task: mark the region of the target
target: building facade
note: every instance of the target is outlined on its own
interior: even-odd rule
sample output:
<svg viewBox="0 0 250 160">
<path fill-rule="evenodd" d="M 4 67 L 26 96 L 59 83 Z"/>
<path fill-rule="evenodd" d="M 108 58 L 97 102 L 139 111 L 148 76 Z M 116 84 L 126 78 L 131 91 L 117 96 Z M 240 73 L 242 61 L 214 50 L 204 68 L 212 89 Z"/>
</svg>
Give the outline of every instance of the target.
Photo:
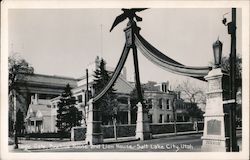
<svg viewBox="0 0 250 160">
<path fill-rule="evenodd" d="M 150 81 L 150 82 L 147 83 L 143 85 L 144 91 L 144 98 L 146 101 L 148 106 L 149 112 L 149 119 L 150 123 L 165 123 L 173 121 L 174 116 L 174 104 L 176 95 L 175 93 L 170 91 L 169 82 L 166 82 L 158 83 Z"/>
</svg>

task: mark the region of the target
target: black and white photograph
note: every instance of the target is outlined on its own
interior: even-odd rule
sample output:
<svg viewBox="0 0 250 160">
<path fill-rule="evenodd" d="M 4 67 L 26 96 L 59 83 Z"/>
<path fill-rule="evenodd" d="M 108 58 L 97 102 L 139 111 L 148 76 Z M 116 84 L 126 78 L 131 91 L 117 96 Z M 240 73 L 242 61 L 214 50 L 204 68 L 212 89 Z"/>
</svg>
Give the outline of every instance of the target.
<svg viewBox="0 0 250 160">
<path fill-rule="evenodd" d="M 249 1 L 230 2 L 220 1 L 216 4 L 208 1 L 181 2 L 164 1 L 160 3 L 142 3 L 105 1 L 100 4 L 88 1 L 6 1 L 1 1 L 1 139 L 1 159 L 146 159 L 249 159 Z"/>
</svg>

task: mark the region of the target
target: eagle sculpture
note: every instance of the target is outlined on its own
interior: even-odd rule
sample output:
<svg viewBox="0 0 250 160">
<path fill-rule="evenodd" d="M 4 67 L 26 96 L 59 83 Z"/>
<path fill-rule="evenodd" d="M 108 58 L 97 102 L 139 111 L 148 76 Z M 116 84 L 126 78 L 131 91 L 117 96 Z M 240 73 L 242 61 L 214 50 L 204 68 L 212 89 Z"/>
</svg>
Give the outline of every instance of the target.
<svg viewBox="0 0 250 160">
<path fill-rule="evenodd" d="M 110 30 L 110 32 L 112 31 L 114 27 L 123 21 L 127 18 L 129 18 L 129 20 L 133 20 L 134 17 L 136 20 L 137 21 L 142 21 L 142 18 L 136 15 L 136 12 L 140 12 L 147 9 L 148 8 L 135 8 L 127 9 L 123 8 L 121 10 L 124 12 L 121 15 L 117 16 Z"/>
</svg>

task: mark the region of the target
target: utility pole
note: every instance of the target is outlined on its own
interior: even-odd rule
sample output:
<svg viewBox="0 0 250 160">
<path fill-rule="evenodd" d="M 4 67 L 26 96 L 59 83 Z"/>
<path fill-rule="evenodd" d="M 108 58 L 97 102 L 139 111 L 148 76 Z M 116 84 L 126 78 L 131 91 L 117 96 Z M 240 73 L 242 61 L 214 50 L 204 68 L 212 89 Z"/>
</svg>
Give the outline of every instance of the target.
<svg viewBox="0 0 250 160">
<path fill-rule="evenodd" d="M 230 98 L 234 100 L 234 101 L 231 105 L 230 112 L 229 116 L 230 116 L 230 138 L 230 151 L 233 152 L 238 151 L 239 149 L 237 145 L 236 130 L 236 119 L 235 121 L 236 115 L 235 116 L 236 110 L 236 69 L 236 8 L 232 8 L 232 23 L 231 21 L 228 25 L 228 32 L 231 36 L 231 43 L 230 62 Z"/>
<path fill-rule="evenodd" d="M 15 144 L 14 149 L 18 149 L 18 143 L 17 128 L 17 111 L 16 113 L 17 107 L 17 102 L 16 95 L 16 91 L 15 90 L 13 91 L 14 97 L 13 99 L 14 103 L 14 142 Z"/>
<path fill-rule="evenodd" d="M 174 129 L 175 137 L 177 135 L 177 131 L 176 122 L 176 105 L 177 101 L 177 97 L 175 94 L 173 102 L 173 111 L 174 125 Z"/>
<path fill-rule="evenodd" d="M 86 92 L 85 96 L 86 94 L 85 106 L 86 106 L 89 99 L 89 92 L 88 87 L 89 89 L 88 84 L 88 69 L 86 69 Z"/>
</svg>

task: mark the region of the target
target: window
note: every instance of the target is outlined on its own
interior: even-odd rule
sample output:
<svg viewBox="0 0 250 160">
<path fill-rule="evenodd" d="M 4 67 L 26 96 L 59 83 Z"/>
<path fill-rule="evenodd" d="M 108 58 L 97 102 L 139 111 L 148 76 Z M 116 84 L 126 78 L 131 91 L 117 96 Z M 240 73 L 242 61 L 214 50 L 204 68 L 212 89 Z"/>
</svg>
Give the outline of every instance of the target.
<svg viewBox="0 0 250 160">
<path fill-rule="evenodd" d="M 34 125 L 34 121 L 31 121 L 31 125 L 33 126 Z"/>
<path fill-rule="evenodd" d="M 162 83 L 161 85 L 163 93 L 164 92 L 165 92 L 164 88 L 164 84 Z"/>
<path fill-rule="evenodd" d="M 159 101 L 159 108 L 162 109 L 162 98 L 160 98 Z"/>
<path fill-rule="evenodd" d="M 163 92 L 167 93 L 168 91 L 168 83 L 162 83 L 161 86 L 162 90 L 161 88 L 162 92 Z"/>
<path fill-rule="evenodd" d="M 152 99 L 148 99 L 147 104 L 149 109 L 153 108 L 152 107 Z"/>
<path fill-rule="evenodd" d="M 166 109 L 169 110 L 170 108 L 170 100 L 168 98 L 166 101 Z"/>
<path fill-rule="evenodd" d="M 166 121 L 169 122 L 170 122 L 170 116 L 171 115 L 167 114 L 167 118 Z"/>
<path fill-rule="evenodd" d="M 165 93 L 167 92 L 167 85 L 164 83 L 162 83 L 162 92 L 166 92 Z"/>
<path fill-rule="evenodd" d="M 163 123 L 163 116 L 164 115 L 160 114 L 159 121 L 159 123 Z"/>
<path fill-rule="evenodd" d="M 82 95 L 78 95 L 77 97 L 78 101 L 78 103 L 82 103 Z"/>
</svg>

